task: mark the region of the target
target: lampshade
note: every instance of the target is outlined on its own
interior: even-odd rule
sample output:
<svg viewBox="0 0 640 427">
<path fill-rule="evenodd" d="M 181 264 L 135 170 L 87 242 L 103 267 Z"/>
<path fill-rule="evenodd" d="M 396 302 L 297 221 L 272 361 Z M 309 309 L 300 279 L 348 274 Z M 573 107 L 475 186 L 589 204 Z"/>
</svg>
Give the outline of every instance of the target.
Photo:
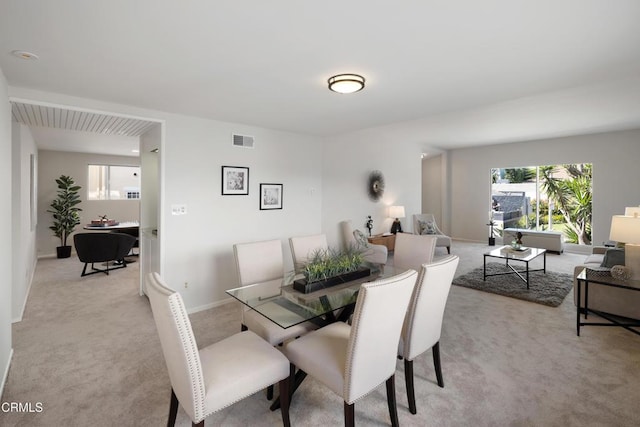
<svg viewBox="0 0 640 427">
<path fill-rule="evenodd" d="M 610 240 L 631 244 L 640 244 L 640 216 L 635 216 L 613 215 L 611 223 L 610 236 Z"/>
<path fill-rule="evenodd" d="M 629 216 L 640 215 L 640 206 L 636 207 L 626 207 L 625 210 L 625 216 Z"/>
<path fill-rule="evenodd" d="M 625 267 L 630 270 L 632 280 L 640 280 L 640 216 L 636 213 L 632 216 L 614 215 L 612 218 L 610 234 L 610 239 L 620 242 L 625 243 Z"/>
<path fill-rule="evenodd" d="M 390 206 L 389 211 L 389 216 L 393 218 L 403 218 L 405 217 L 405 213 L 404 206 Z"/>
<path fill-rule="evenodd" d="M 335 92 L 344 94 L 357 92 L 363 89 L 365 84 L 365 80 L 362 76 L 355 74 L 341 74 L 330 77 L 328 80 L 328 86 L 330 90 Z"/>
</svg>

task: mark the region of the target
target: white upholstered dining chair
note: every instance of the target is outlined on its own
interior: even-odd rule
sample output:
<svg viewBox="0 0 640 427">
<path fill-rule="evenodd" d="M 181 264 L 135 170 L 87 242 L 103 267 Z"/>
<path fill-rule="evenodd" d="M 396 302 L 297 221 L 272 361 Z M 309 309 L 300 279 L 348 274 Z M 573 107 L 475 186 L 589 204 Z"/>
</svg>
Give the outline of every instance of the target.
<svg viewBox="0 0 640 427">
<path fill-rule="evenodd" d="M 397 350 L 402 326 L 417 276 L 416 271 L 410 270 L 393 277 L 363 284 L 359 292 L 351 326 L 342 322 L 336 322 L 308 334 L 285 345 L 284 350 L 292 365 L 292 373 L 295 366 L 324 384 L 344 400 L 345 426 L 354 426 L 354 403 L 386 381 L 387 401 L 392 425 L 397 427 L 398 421 L 395 394 L 395 377 Z"/>
<path fill-rule="evenodd" d="M 284 279 L 284 270 L 282 244 L 280 240 L 265 241 L 237 244 L 233 246 L 236 265 L 240 286 L 262 283 L 272 287 L 276 290 L 281 287 Z M 312 322 L 305 322 L 285 329 L 281 327 L 257 312 L 241 303 L 241 330 L 248 330 L 252 331 L 274 346 L 279 345 L 288 340 L 301 336 L 317 328 Z M 273 395 L 273 387 L 267 387 L 267 398 L 271 399 Z"/>
<path fill-rule="evenodd" d="M 429 264 L 425 264 L 421 267 L 405 319 L 402 332 L 398 353 L 404 360 L 405 378 L 409 407 L 411 414 L 416 414 L 416 408 L 413 375 L 413 362 L 415 358 L 431 348 L 438 385 L 444 388 L 440 359 L 439 345 L 445 308 L 452 281 L 454 277 L 459 261 L 458 256 L 450 256 Z"/>
<path fill-rule="evenodd" d="M 289 238 L 289 241 L 295 272 L 299 273 L 307 262 L 310 256 L 312 256 L 315 251 L 328 249 L 326 235 L 322 234 L 315 234 L 317 235 L 298 236 Z"/>
<path fill-rule="evenodd" d="M 395 247 L 393 261 L 393 266 L 396 271 L 401 271 L 405 269 L 412 269 L 419 271 L 422 265 L 426 263 L 430 263 L 433 259 L 435 253 L 436 241 L 436 236 L 419 235 L 404 233 L 396 233 Z"/>
<path fill-rule="evenodd" d="M 172 388 L 168 425 L 174 426 L 179 403 L 195 426 L 204 427 L 204 420 L 207 416 L 241 400 L 270 385 L 279 382 L 281 394 L 281 408 L 284 427 L 289 425 L 289 362 L 285 356 L 251 331 L 240 332 L 199 350 L 193 334 L 192 327 L 180 294 L 166 286 L 157 273 L 149 273 L 146 278 L 146 291 L 149 298 Z"/>
</svg>

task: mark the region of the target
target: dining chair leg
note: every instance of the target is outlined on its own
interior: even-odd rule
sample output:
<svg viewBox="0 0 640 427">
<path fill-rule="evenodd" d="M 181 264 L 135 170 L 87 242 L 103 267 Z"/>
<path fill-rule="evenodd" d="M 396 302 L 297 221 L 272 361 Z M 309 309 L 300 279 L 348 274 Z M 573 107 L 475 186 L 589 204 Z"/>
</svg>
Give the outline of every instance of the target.
<svg viewBox="0 0 640 427">
<path fill-rule="evenodd" d="M 439 346 L 439 342 L 437 342 L 433 347 L 432 349 L 434 364 L 437 380 L 439 387 L 443 388 L 444 386 L 443 377 L 442 375 L 441 364 Z"/>
<path fill-rule="evenodd" d="M 354 427 L 355 425 L 354 416 L 355 418 L 354 405 L 355 404 L 348 404 L 344 401 L 344 415 L 345 427 Z"/>
<path fill-rule="evenodd" d="M 407 394 L 409 409 L 411 413 L 415 415 L 417 412 L 415 400 L 414 382 L 413 367 L 413 362 L 406 359 L 404 361 L 405 379 Z"/>
<path fill-rule="evenodd" d="M 201 422 L 197 423 L 192 422 L 192 427 L 204 427 L 205 424 L 203 419 Z"/>
<path fill-rule="evenodd" d="M 171 391 L 171 395 L 170 406 L 169 416 L 167 424 L 167 427 L 174 427 L 176 419 L 178 407 L 178 400 L 172 387 Z"/>
<path fill-rule="evenodd" d="M 267 400 L 272 400 L 273 398 L 274 391 L 274 387 L 273 385 L 269 385 L 266 390 L 266 394 Z"/>
<path fill-rule="evenodd" d="M 287 377 L 279 382 L 280 406 L 283 422 L 283 427 L 290 427 L 289 409 L 290 403 L 290 392 L 289 388 L 290 382 L 290 377 Z"/>
<path fill-rule="evenodd" d="M 386 387 L 388 404 L 392 427 L 398 427 L 399 425 L 395 392 L 395 373 L 386 382 Z"/>
</svg>

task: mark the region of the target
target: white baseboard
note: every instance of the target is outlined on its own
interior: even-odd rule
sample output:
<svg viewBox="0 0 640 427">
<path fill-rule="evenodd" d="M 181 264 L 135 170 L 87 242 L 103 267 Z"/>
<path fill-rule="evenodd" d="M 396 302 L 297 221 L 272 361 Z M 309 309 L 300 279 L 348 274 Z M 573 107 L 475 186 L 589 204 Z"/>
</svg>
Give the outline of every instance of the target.
<svg viewBox="0 0 640 427">
<path fill-rule="evenodd" d="M 37 263 L 37 258 L 36 258 L 32 267 L 30 274 L 29 283 L 22 306 L 21 310 L 18 316 L 13 318 L 12 323 L 16 323 L 22 321 L 24 313 L 29 296 L 35 274 L 35 271 Z"/>
<path fill-rule="evenodd" d="M 188 314 L 191 314 L 206 310 L 212 308 L 222 306 L 234 301 L 236 301 L 235 299 L 230 297 L 231 298 L 229 298 L 212 303 L 196 307 L 191 308 L 187 310 Z"/>
<path fill-rule="evenodd" d="M 1 400 L 3 393 L 5 384 L 8 377 L 9 369 L 11 364 L 13 353 L 13 348 L 11 348 L 9 355 L 9 357 L 2 377 L 2 381 L 0 383 L 0 400 Z"/>
</svg>

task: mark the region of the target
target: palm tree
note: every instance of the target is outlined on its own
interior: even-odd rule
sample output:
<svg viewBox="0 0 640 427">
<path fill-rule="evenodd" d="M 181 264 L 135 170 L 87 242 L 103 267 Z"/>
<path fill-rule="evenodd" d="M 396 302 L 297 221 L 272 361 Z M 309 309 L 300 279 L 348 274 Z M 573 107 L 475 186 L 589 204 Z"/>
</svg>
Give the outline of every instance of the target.
<svg viewBox="0 0 640 427">
<path fill-rule="evenodd" d="M 542 188 L 546 193 L 550 200 L 553 200 L 557 208 L 564 217 L 568 230 L 567 234 L 570 240 L 574 239 L 578 244 L 591 245 L 592 197 L 592 164 L 567 164 L 562 166 L 571 178 L 567 179 L 556 178 L 552 176 L 557 170 L 556 166 L 540 166 L 540 173 L 543 177 Z"/>
<path fill-rule="evenodd" d="M 530 181 L 536 177 L 536 173 L 534 168 L 513 168 L 509 169 L 505 169 L 505 176 L 509 181 L 511 183 L 521 183 Z"/>
</svg>

